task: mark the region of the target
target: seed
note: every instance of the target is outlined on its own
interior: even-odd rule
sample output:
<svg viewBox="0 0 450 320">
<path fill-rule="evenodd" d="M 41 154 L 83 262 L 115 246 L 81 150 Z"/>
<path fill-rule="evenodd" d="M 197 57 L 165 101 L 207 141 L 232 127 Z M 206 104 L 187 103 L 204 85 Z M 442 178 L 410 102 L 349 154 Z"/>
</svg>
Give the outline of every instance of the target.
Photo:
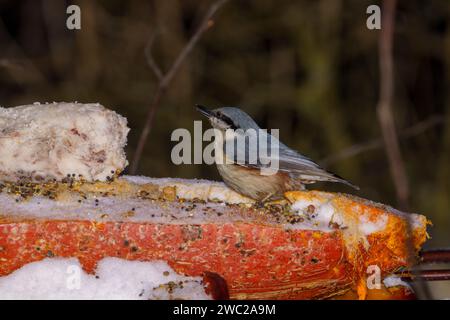
<svg viewBox="0 0 450 320">
<path fill-rule="evenodd" d="M 315 211 L 315 206 L 313 205 L 308 205 L 308 207 L 306 209 L 306 213 L 309 214 L 313 214 Z"/>
</svg>

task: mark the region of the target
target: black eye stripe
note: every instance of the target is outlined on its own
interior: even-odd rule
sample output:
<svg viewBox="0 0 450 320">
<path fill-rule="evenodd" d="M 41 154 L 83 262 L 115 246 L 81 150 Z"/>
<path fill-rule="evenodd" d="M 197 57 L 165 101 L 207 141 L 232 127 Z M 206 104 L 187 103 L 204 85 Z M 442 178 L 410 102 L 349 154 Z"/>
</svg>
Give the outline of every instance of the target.
<svg viewBox="0 0 450 320">
<path fill-rule="evenodd" d="M 237 127 L 231 119 L 227 116 L 219 112 L 217 114 L 216 112 L 216 117 L 228 124 L 232 129 L 237 129 Z"/>
</svg>

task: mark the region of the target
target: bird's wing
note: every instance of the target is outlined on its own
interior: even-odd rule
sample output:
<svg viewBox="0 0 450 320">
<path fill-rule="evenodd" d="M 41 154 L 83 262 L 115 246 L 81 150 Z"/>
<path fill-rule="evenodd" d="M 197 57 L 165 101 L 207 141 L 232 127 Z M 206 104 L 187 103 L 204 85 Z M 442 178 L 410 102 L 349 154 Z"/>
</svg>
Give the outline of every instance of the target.
<svg viewBox="0 0 450 320">
<path fill-rule="evenodd" d="M 278 170 L 288 173 L 297 177 L 301 180 L 314 182 L 319 181 L 327 181 L 343 183 L 359 190 L 359 188 L 337 175 L 327 171 L 310 159 L 289 148 L 274 137 L 269 134 L 265 137 L 269 143 L 262 143 L 259 138 L 255 148 L 251 149 L 249 140 L 245 140 L 245 144 L 240 144 L 234 139 L 235 148 L 231 153 L 231 149 L 223 150 L 228 159 L 233 159 L 233 163 L 243 166 L 257 169 L 266 168 L 278 162 Z M 252 151 L 256 155 L 251 156 Z M 239 150 L 241 153 L 239 158 Z"/>
<path fill-rule="evenodd" d="M 325 181 L 340 182 L 354 187 L 356 187 L 344 179 L 333 173 L 329 172 L 322 168 L 311 160 L 297 153 L 285 152 L 285 150 L 280 150 L 279 162 L 279 166 L 280 170 L 292 173 L 299 176 L 300 179 L 308 180 L 313 181 Z"/>
</svg>

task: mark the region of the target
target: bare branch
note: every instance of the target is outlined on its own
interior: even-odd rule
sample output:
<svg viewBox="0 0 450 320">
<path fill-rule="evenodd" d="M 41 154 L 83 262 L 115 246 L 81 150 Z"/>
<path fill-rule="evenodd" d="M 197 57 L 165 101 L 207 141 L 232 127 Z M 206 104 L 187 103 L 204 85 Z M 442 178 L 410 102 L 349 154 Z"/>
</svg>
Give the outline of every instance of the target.
<svg viewBox="0 0 450 320">
<path fill-rule="evenodd" d="M 166 87 L 170 82 L 187 56 L 192 50 L 206 30 L 213 26 L 212 18 L 216 12 L 227 0 L 218 0 L 212 4 L 206 14 L 198 28 L 181 52 L 174 62 L 172 66 L 166 74 L 164 78 L 161 83 L 163 87 Z"/>
<path fill-rule="evenodd" d="M 149 108 L 144 126 L 140 136 L 136 150 L 130 169 L 130 174 L 136 174 L 140 158 L 141 158 L 146 142 L 151 129 L 156 111 L 159 107 L 161 98 L 177 72 L 186 58 L 198 42 L 203 34 L 213 25 L 212 19 L 214 15 L 227 0 L 216 0 L 209 8 L 198 28 L 177 57 L 167 72 L 163 74 L 152 58 L 151 54 L 146 56 L 149 64 L 159 81 L 152 103 Z M 150 56 L 150 61 L 148 58 Z"/>
<path fill-rule="evenodd" d="M 396 0 L 383 0 L 383 8 L 381 21 L 382 25 L 379 41 L 380 95 L 379 101 L 377 107 L 378 120 L 380 125 L 384 144 L 388 159 L 391 175 L 396 189 L 397 197 L 400 206 L 404 209 L 408 207 L 409 193 L 408 181 L 404 163 L 400 149 L 399 142 L 396 130 L 392 108 L 394 93 L 394 72 L 393 43 L 395 19 L 396 7 Z M 423 278 L 419 277 L 420 272 L 414 246 L 412 239 L 413 235 L 410 221 L 407 218 L 405 249 L 407 253 L 407 261 L 410 271 L 414 276 L 413 288 L 419 299 L 430 299 L 430 294 L 429 289 Z"/>
<path fill-rule="evenodd" d="M 152 33 L 148 42 L 145 49 L 145 55 L 149 66 L 152 70 L 159 81 L 161 81 L 161 80 L 163 76 L 162 72 L 158 65 L 156 63 L 151 52 L 153 44 L 158 33 L 157 31 L 152 32 Z"/>
<path fill-rule="evenodd" d="M 359 154 L 367 151 L 376 149 L 384 146 L 382 138 L 377 138 L 361 144 L 356 144 L 342 150 L 337 153 L 332 155 L 325 158 L 320 161 L 321 166 L 326 167 L 330 165 L 345 159 L 355 156 Z M 438 115 L 433 115 L 427 119 L 419 122 L 412 126 L 404 130 L 399 133 L 399 138 L 406 139 L 414 137 L 436 126 L 445 122 L 445 120 L 442 116 Z"/>
<path fill-rule="evenodd" d="M 391 175 L 396 189 L 398 202 L 402 208 L 407 208 L 409 195 L 409 187 L 403 159 L 401 153 L 397 136 L 392 108 L 394 92 L 393 49 L 393 37 L 394 29 L 396 0 L 384 0 L 383 5 L 384 9 L 382 15 L 382 28 L 380 34 L 379 44 L 380 70 L 380 96 L 377 108 L 378 120 L 380 125 L 385 148 L 387 154 Z"/>
</svg>

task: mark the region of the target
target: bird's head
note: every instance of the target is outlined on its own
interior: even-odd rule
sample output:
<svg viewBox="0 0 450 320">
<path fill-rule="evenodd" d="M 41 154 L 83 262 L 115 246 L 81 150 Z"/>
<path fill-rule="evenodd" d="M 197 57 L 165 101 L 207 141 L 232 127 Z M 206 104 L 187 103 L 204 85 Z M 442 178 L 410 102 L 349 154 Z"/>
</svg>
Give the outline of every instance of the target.
<svg viewBox="0 0 450 320">
<path fill-rule="evenodd" d="M 197 105 L 197 110 L 209 119 L 212 127 L 224 131 L 228 129 L 232 129 L 234 130 L 241 129 L 245 130 L 250 129 L 259 129 L 259 127 L 251 117 L 246 113 L 239 108 L 231 107 L 225 107 L 212 110 L 208 109 L 205 107 Z"/>
</svg>

